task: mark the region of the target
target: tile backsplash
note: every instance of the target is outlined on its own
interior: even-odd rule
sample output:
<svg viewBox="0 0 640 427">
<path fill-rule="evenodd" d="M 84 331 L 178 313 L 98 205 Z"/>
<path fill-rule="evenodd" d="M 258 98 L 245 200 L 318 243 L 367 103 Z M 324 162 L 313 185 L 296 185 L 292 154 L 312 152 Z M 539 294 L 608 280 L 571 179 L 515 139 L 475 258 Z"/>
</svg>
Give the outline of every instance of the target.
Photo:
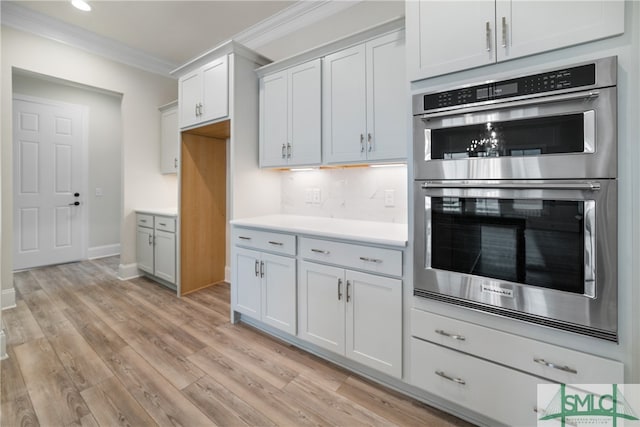
<svg viewBox="0 0 640 427">
<path fill-rule="evenodd" d="M 401 223 L 407 223 L 407 167 L 403 165 L 388 167 L 350 167 L 331 169 L 318 169 L 302 171 L 290 171 L 282 172 L 282 213 L 288 214 Z"/>
</svg>

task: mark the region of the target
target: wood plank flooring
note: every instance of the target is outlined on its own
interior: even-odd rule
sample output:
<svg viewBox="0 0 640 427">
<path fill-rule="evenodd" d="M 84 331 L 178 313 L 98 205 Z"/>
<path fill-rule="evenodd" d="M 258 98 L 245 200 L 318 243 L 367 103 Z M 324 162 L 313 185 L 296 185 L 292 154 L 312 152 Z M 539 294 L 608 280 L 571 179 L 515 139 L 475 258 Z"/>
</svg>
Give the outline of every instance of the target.
<svg viewBox="0 0 640 427">
<path fill-rule="evenodd" d="M 116 276 L 118 257 L 41 268 L 17 273 L 15 279 L 17 307 L 3 311 L 2 319 L 6 329 L 9 359 L 1 362 L 1 401 L 0 424 L 4 426 L 140 426 L 159 425 L 192 427 L 209 426 L 467 426 L 465 422 L 350 373 L 332 364 L 244 325 L 229 324 L 229 285 L 223 283 L 177 299 L 171 291 L 145 278 L 121 282 Z"/>
</svg>

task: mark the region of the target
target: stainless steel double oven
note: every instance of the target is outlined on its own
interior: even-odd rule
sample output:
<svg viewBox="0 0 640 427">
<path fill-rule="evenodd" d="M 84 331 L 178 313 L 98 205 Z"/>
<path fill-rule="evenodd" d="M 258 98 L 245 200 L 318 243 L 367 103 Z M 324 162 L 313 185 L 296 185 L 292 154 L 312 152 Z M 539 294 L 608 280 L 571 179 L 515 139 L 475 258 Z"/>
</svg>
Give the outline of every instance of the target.
<svg viewBox="0 0 640 427">
<path fill-rule="evenodd" d="M 414 96 L 414 187 L 415 213 L 414 258 L 414 294 L 475 309 L 613 341 L 617 341 L 617 62 L 615 56 L 514 78 Z"/>
</svg>

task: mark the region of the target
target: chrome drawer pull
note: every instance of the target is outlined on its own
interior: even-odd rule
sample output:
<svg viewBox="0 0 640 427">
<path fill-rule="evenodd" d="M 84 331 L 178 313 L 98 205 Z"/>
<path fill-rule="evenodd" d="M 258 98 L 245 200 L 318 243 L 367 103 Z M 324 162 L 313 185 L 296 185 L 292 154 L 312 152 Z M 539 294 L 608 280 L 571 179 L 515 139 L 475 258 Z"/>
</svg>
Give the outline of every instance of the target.
<svg viewBox="0 0 640 427">
<path fill-rule="evenodd" d="M 311 248 L 313 249 L 310 249 L 311 252 L 323 254 L 328 255 L 330 254 L 330 251 L 328 251 L 317 249 Z"/>
<path fill-rule="evenodd" d="M 451 334 L 446 332 L 442 330 L 436 329 L 435 331 L 436 333 L 446 337 L 461 341 L 465 341 L 466 339 L 464 336 L 460 335 Z"/>
<path fill-rule="evenodd" d="M 447 375 L 444 372 L 440 371 L 435 371 L 435 374 L 443 378 L 461 385 L 466 385 L 466 381 L 463 380 L 459 378 L 454 378 Z"/>
<path fill-rule="evenodd" d="M 159 223 L 160 226 L 167 226 L 166 223 Z"/>
<path fill-rule="evenodd" d="M 338 300 L 341 300 L 342 296 L 341 288 L 342 284 L 342 279 L 339 278 L 338 281 Z"/>
<path fill-rule="evenodd" d="M 279 246 L 283 246 L 283 243 L 279 242 L 272 241 L 268 241 L 268 243 L 274 245 Z"/>
<path fill-rule="evenodd" d="M 360 260 L 367 262 L 378 263 L 382 263 L 383 261 L 379 259 L 372 258 L 366 257 L 359 257 Z"/>
<path fill-rule="evenodd" d="M 533 361 L 544 366 L 562 371 L 574 374 L 578 374 L 577 370 L 574 369 L 567 366 L 562 366 L 549 362 L 545 361 L 544 359 L 538 358 L 534 358 Z"/>
<path fill-rule="evenodd" d="M 139 221 L 143 223 L 146 223 L 148 221 L 145 219 L 140 219 Z"/>
<path fill-rule="evenodd" d="M 238 236 L 239 239 L 244 240 L 251 240 L 251 238 L 250 237 Z"/>
</svg>

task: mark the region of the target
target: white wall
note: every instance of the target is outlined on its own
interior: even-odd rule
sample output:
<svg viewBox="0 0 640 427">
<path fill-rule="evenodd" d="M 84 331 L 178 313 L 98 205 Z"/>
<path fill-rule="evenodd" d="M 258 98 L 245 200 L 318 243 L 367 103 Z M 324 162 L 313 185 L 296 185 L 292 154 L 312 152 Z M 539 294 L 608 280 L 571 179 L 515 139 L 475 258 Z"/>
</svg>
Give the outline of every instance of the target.
<svg viewBox="0 0 640 427">
<path fill-rule="evenodd" d="M 89 112 L 88 147 L 88 194 L 82 194 L 81 199 L 88 207 L 88 247 L 93 248 L 120 244 L 121 202 L 121 167 L 122 123 L 120 111 L 121 96 L 70 85 L 65 82 L 43 77 L 39 75 L 14 72 L 13 79 L 13 93 L 26 95 L 80 105 L 88 107 Z M 96 196 L 95 188 L 102 189 L 103 196 Z"/>
<path fill-rule="evenodd" d="M 120 235 L 122 265 L 135 263 L 135 216 L 133 210 L 137 207 L 175 207 L 177 203 L 177 181 L 175 176 L 159 174 L 159 136 L 160 131 L 158 107 L 177 98 L 177 81 L 166 78 L 118 63 L 57 42 L 8 28 L 3 26 L 1 38 L 1 92 L 2 124 L 1 139 L 2 233 L 1 289 L 12 289 L 12 233 L 13 227 L 12 208 L 12 122 L 11 118 L 12 80 L 12 67 L 122 94 L 121 114 L 122 126 L 121 214 L 122 224 Z"/>
<path fill-rule="evenodd" d="M 282 180 L 282 214 L 303 215 L 400 223 L 407 223 L 407 167 L 402 166 L 375 168 L 368 167 L 325 169 L 306 171 L 293 171 L 281 172 Z M 321 199 L 318 203 L 308 200 L 308 191 L 320 190 Z M 394 193 L 394 206 L 385 206 L 385 193 L 388 189 Z"/>
</svg>

